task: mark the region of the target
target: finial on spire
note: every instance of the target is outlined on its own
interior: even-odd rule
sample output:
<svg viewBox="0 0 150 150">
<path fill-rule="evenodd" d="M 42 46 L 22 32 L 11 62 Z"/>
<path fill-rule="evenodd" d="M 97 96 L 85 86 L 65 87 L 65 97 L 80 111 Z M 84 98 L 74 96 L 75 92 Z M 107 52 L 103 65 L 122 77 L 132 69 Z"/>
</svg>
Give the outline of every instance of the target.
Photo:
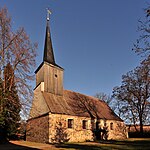
<svg viewBox="0 0 150 150">
<path fill-rule="evenodd" d="M 52 12 L 48 9 L 50 8 L 47 8 L 47 20 L 49 21 L 50 20 L 50 16 Z"/>
</svg>

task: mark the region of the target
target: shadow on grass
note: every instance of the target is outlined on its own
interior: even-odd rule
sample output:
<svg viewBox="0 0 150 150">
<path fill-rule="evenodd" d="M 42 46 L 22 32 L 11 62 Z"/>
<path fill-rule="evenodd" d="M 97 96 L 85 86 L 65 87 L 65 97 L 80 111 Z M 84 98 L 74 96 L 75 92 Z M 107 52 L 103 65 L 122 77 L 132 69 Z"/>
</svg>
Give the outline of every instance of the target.
<svg viewBox="0 0 150 150">
<path fill-rule="evenodd" d="M 125 141 L 108 141 L 108 144 L 117 145 L 121 145 L 127 148 L 137 149 L 135 150 L 139 149 L 143 149 L 142 150 L 146 149 L 150 149 L 150 139 L 148 140 L 144 139 L 146 140 L 135 140 L 131 141 L 133 140 L 127 141 L 129 140 Z"/>
<path fill-rule="evenodd" d="M 63 144 L 55 145 L 55 147 L 60 148 L 71 149 L 72 148 L 78 150 L 105 150 L 100 146 L 99 146 L 94 145 L 96 146 L 92 145 L 87 144 L 89 145 L 83 144 L 78 143 L 80 144 L 76 143 L 78 144 L 73 144 L 69 143 L 67 144 Z"/>
<path fill-rule="evenodd" d="M 9 142 L 1 144 L 0 145 L 0 150 L 39 150 L 35 148 L 32 148 L 24 146 L 17 145 Z"/>
<path fill-rule="evenodd" d="M 110 150 L 114 149 L 121 150 L 127 150 L 125 149 L 131 150 L 129 149 L 136 150 L 149 150 L 150 148 L 150 140 L 141 140 L 127 141 L 129 140 L 125 141 L 115 141 L 111 140 L 109 141 L 102 141 L 96 142 L 80 143 L 70 143 L 55 145 L 57 148 L 63 148 L 70 149 L 72 148 L 78 150 Z"/>
</svg>

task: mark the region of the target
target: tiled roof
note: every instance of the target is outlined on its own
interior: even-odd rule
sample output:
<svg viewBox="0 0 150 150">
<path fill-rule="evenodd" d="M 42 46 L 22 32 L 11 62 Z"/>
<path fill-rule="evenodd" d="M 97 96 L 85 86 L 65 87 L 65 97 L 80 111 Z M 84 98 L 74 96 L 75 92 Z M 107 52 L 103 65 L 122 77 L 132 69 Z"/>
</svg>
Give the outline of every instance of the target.
<svg viewBox="0 0 150 150">
<path fill-rule="evenodd" d="M 76 92 L 65 90 L 64 91 L 63 96 L 60 96 L 52 94 L 47 92 L 43 92 L 43 96 L 49 108 L 49 110 L 51 113 L 58 114 L 63 114 L 76 116 L 89 117 L 93 116 L 100 119 L 115 120 L 122 121 L 110 108 L 106 103 L 94 97 L 84 95 Z"/>
</svg>

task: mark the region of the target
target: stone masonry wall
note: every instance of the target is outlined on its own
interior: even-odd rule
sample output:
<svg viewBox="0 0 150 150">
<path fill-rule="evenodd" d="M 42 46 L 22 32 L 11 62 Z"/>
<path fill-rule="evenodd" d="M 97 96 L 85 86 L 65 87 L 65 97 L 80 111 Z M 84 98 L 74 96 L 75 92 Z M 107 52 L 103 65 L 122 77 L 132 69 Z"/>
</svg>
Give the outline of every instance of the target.
<svg viewBox="0 0 150 150">
<path fill-rule="evenodd" d="M 115 121 L 110 121 L 112 120 L 108 121 L 109 127 L 109 138 L 107 139 L 114 139 L 115 140 L 120 139 L 124 139 L 128 138 L 128 132 L 126 127 L 124 123 L 125 122 Z M 110 123 L 113 123 L 113 129 L 110 128 Z"/>
<path fill-rule="evenodd" d="M 48 113 L 47 115 L 39 117 L 39 118 L 32 119 L 28 120 L 27 125 L 26 136 L 26 140 L 29 141 L 35 142 L 48 143 L 49 141 L 49 118 Z"/>
<path fill-rule="evenodd" d="M 50 117 L 49 136 L 49 141 L 50 143 L 57 142 L 78 142 L 89 141 L 93 141 L 93 134 L 91 130 L 91 123 L 90 118 L 82 117 L 72 116 L 66 115 L 54 114 L 50 114 L 49 117 Z M 73 119 L 73 128 L 68 128 L 68 119 Z M 82 126 L 82 121 L 85 120 L 87 121 L 87 129 L 83 129 Z"/>
<path fill-rule="evenodd" d="M 76 142 L 93 141 L 95 137 L 93 135 L 91 123 L 91 118 L 73 116 L 60 114 L 50 114 L 49 112 L 49 115 L 42 116 L 38 118 L 32 119 L 29 120 L 27 124 L 27 135 L 26 137 L 27 141 L 39 142 L 43 143 L 47 143 L 66 142 Z M 124 124 L 124 122 L 111 120 L 106 120 L 100 119 L 99 122 L 99 126 L 102 130 L 106 125 L 108 132 L 108 140 L 113 139 L 124 139 L 128 137 L 128 133 Z M 68 119 L 72 119 L 73 121 L 73 126 L 72 128 L 68 128 Z M 83 129 L 83 120 L 87 122 L 87 124 L 86 129 Z M 96 119 L 95 122 L 96 124 Z"/>
<path fill-rule="evenodd" d="M 124 123 L 124 122 L 112 120 L 102 120 L 101 118 L 100 123 L 99 125 L 101 129 L 103 129 L 105 125 L 107 128 L 108 134 L 108 138 L 106 139 L 110 140 L 123 139 L 129 138 L 128 137 L 128 132 L 126 127 Z"/>
</svg>

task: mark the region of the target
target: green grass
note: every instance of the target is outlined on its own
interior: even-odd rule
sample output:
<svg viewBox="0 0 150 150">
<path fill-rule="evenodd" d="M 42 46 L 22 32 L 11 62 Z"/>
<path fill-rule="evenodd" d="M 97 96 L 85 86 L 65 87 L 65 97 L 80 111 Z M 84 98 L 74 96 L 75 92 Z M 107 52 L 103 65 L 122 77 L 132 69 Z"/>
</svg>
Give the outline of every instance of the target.
<svg viewBox="0 0 150 150">
<path fill-rule="evenodd" d="M 72 143 L 56 144 L 56 145 L 37 143 L 33 142 L 21 141 L 12 141 L 9 143 L 2 145 L 0 145 L 0 150 L 33 150 L 31 149 L 38 150 L 38 149 L 45 150 L 150 150 L 150 138 L 130 138 L 130 139 L 119 141 L 120 140 L 114 141 L 106 141 L 92 142 L 76 143 Z"/>
<path fill-rule="evenodd" d="M 58 148 L 63 148 L 73 150 L 150 150 L 150 139 L 137 139 L 133 138 L 135 139 L 129 139 L 121 141 L 105 141 L 95 142 L 79 143 L 69 143 L 58 145 L 55 146 Z"/>
</svg>

